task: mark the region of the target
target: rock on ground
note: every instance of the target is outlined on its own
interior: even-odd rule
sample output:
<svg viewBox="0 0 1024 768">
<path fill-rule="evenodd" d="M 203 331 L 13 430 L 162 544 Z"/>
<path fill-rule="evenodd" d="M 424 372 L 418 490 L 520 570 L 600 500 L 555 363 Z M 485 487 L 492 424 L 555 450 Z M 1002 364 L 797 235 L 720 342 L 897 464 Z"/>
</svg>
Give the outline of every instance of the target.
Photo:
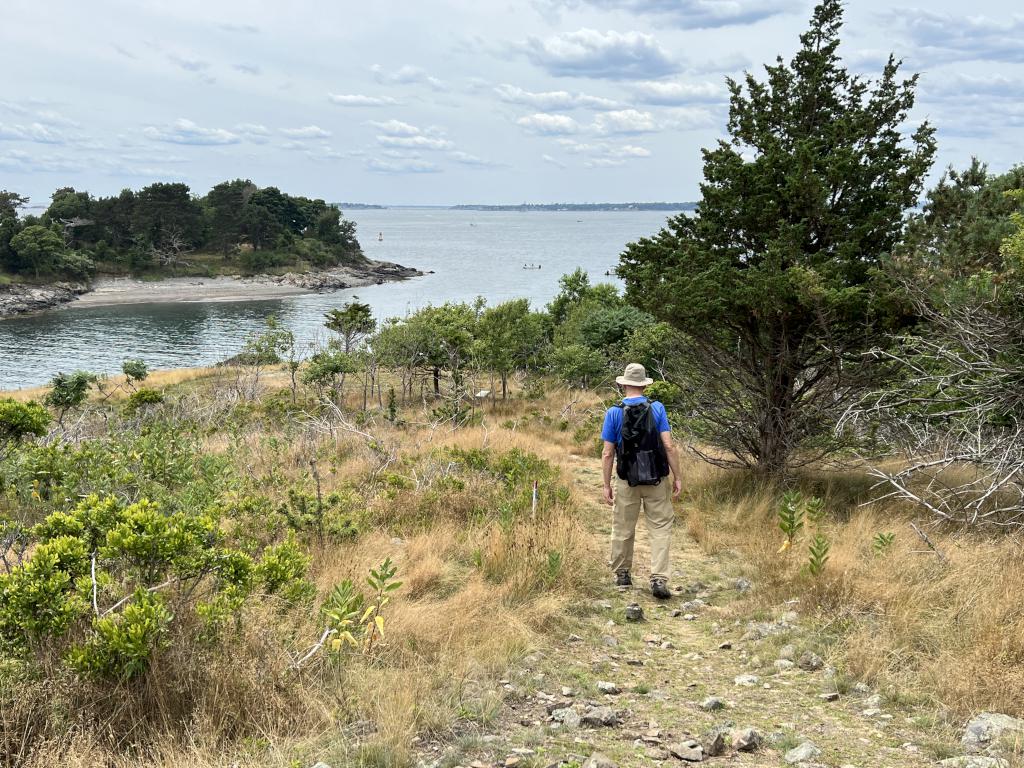
<svg viewBox="0 0 1024 768">
<path fill-rule="evenodd" d="M 1004 759 L 986 756 L 972 755 L 974 756 L 960 756 L 946 759 L 939 762 L 938 765 L 944 768 L 1009 768 L 1009 763 Z"/>
<path fill-rule="evenodd" d="M 824 663 L 820 656 L 810 651 L 805 651 L 800 657 L 797 663 L 800 668 L 807 671 L 814 671 L 822 669 Z"/>
<path fill-rule="evenodd" d="M 792 765 L 805 762 L 812 760 L 820 755 L 820 751 L 811 741 L 805 741 L 796 747 L 788 751 L 784 756 L 784 760 L 787 764 Z"/>
<path fill-rule="evenodd" d="M 703 700 L 699 705 L 702 710 L 709 712 L 721 710 L 726 706 L 723 700 L 717 697 L 712 696 Z"/>
<path fill-rule="evenodd" d="M 596 752 L 589 757 L 583 765 L 583 768 L 618 768 L 616 763 L 602 753 Z"/>
<path fill-rule="evenodd" d="M 702 746 L 698 742 L 690 740 L 682 743 L 671 745 L 668 750 L 675 758 L 688 762 L 702 762 L 704 757 Z"/>
<path fill-rule="evenodd" d="M 610 707 L 590 707 L 583 715 L 581 719 L 582 723 L 586 725 L 610 727 L 618 724 L 620 720 L 616 711 Z"/>
<path fill-rule="evenodd" d="M 737 751 L 746 752 L 752 752 L 757 750 L 760 746 L 762 742 L 762 736 L 755 728 L 745 728 L 734 731 L 732 735 L 732 745 Z"/>
<path fill-rule="evenodd" d="M 997 754 L 1002 750 L 1011 750 L 1016 746 L 1024 745 L 1024 721 L 1001 713 L 981 713 L 967 723 L 961 743 L 965 751 L 970 754 L 990 753 Z"/>
<path fill-rule="evenodd" d="M 723 755 L 726 751 L 730 741 L 730 729 L 725 726 L 716 726 L 707 732 L 702 739 L 703 754 L 707 757 L 715 757 Z"/>
</svg>

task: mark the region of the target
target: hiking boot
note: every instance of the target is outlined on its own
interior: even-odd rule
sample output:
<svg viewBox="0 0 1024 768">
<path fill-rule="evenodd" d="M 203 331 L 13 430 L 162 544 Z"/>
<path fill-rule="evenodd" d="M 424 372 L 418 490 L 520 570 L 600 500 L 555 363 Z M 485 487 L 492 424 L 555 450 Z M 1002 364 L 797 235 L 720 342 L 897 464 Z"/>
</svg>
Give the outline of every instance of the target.
<svg viewBox="0 0 1024 768">
<path fill-rule="evenodd" d="M 671 598 L 671 594 L 667 586 L 666 580 L 662 578 L 651 578 L 651 592 L 653 597 L 663 600 Z"/>
<path fill-rule="evenodd" d="M 632 586 L 632 581 L 630 573 L 628 570 L 624 570 L 616 572 L 616 576 L 615 585 L 618 587 L 627 587 Z"/>
</svg>

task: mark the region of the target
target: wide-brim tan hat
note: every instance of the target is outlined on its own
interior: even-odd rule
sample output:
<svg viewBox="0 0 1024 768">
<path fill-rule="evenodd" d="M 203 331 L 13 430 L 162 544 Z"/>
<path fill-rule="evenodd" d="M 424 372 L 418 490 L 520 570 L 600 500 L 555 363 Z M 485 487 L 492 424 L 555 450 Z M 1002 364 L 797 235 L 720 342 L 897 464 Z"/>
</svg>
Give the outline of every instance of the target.
<svg viewBox="0 0 1024 768">
<path fill-rule="evenodd" d="M 646 371 L 643 365 L 636 363 L 630 363 L 626 367 L 622 376 L 617 377 L 615 380 L 618 385 L 629 386 L 645 387 L 653 383 L 653 379 L 647 377 Z"/>
</svg>

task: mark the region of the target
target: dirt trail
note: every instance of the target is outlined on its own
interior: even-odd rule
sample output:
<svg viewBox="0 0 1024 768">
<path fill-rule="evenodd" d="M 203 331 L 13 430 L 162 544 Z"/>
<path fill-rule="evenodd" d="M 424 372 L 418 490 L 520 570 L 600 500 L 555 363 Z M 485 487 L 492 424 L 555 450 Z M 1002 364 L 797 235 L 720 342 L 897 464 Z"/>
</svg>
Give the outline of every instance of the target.
<svg viewBox="0 0 1024 768">
<path fill-rule="evenodd" d="M 442 754 L 424 755 L 423 766 L 535 767 L 584 765 L 592 754 L 599 751 L 619 767 L 707 765 L 778 766 L 924 766 L 951 755 L 942 741 L 931 741 L 929 713 L 891 707 L 875 692 L 847 681 L 818 656 L 817 634 L 811 620 L 783 605 L 769 615 L 748 616 L 730 606 L 750 585 L 737 578 L 735 565 L 705 555 L 686 533 L 684 505 L 678 503 L 673 550 L 672 601 L 654 601 L 647 588 L 649 555 L 642 523 L 638 532 L 633 589 L 617 589 L 605 574 L 596 599 L 586 598 L 571 633 L 526 657 L 521 668 L 499 685 L 504 704 L 495 718 Z M 570 457 L 567 468 L 587 502 L 585 513 L 595 561 L 605 565 L 611 510 L 600 504 L 600 465 L 594 460 Z M 733 741 L 748 729 L 756 731 L 758 746 L 750 751 L 736 750 Z M 643 608 L 644 622 L 626 622 L 625 607 L 634 601 Z M 701 746 L 703 762 L 688 762 L 678 755 L 697 757 L 693 742 Z M 803 756 L 789 751 L 809 741 Z M 712 737 L 717 727 L 724 734 L 716 746 Z M 708 755 L 725 742 L 721 755 Z"/>
</svg>

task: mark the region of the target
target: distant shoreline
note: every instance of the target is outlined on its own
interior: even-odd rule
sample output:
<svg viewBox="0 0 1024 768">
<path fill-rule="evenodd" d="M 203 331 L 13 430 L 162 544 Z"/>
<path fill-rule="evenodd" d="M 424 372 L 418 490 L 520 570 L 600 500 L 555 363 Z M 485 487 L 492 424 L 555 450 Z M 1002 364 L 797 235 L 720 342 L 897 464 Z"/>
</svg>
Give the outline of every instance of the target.
<svg viewBox="0 0 1024 768">
<path fill-rule="evenodd" d="M 609 212 L 654 211 L 679 212 L 696 210 L 697 202 L 628 202 L 626 203 L 563 203 L 479 204 L 438 205 L 419 205 L 401 204 L 385 205 L 358 203 L 337 203 L 344 210 L 374 210 L 407 209 L 469 211 L 560 212 Z"/>
<path fill-rule="evenodd" d="M 541 204 L 494 205 L 467 204 L 451 206 L 450 210 L 493 211 L 519 211 L 526 212 L 537 211 L 606 212 L 629 211 L 690 211 L 696 208 L 697 203 L 691 202 L 667 203 L 663 202 L 639 203 L 563 203 Z"/>
</svg>

